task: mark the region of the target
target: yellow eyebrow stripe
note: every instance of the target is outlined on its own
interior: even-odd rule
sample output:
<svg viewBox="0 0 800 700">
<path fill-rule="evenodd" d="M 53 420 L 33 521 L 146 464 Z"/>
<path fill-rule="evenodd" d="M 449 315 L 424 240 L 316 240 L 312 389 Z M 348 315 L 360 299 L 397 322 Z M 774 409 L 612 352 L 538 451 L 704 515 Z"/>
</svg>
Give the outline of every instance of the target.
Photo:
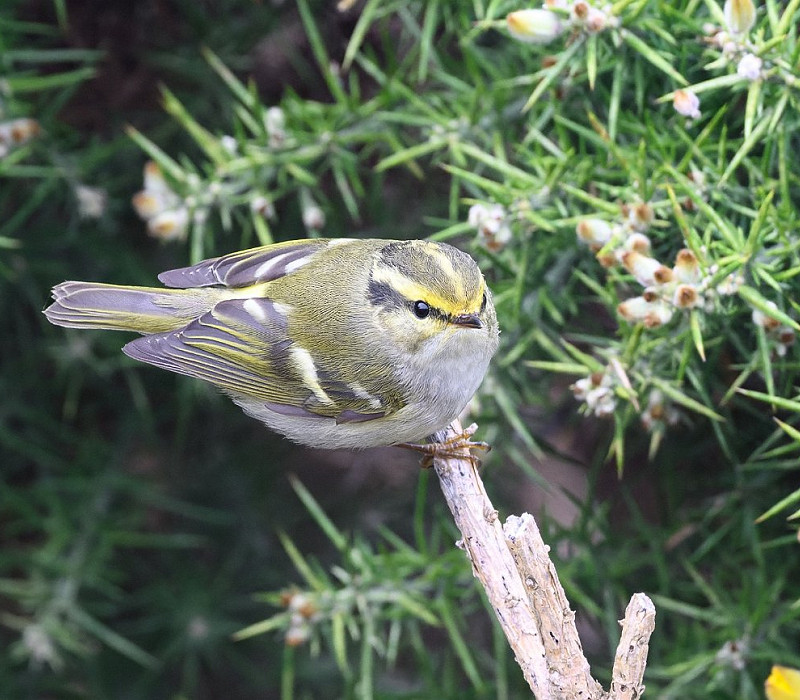
<svg viewBox="0 0 800 700">
<path fill-rule="evenodd" d="M 465 308 L 453 304 L 451 300 L 445 298 L 404 275 L 395 268 L 384 266 L 376 266 L 373 270 L 372 278 L 375 282 L 386 284 L 409 301 L 421 300 L 449 315 L 457 315 L 463 313 L 479 312 L 482 300 L 483 286 L 481 286 L 479 297 L 473 301 L 472 308 Z"/>
</svg>

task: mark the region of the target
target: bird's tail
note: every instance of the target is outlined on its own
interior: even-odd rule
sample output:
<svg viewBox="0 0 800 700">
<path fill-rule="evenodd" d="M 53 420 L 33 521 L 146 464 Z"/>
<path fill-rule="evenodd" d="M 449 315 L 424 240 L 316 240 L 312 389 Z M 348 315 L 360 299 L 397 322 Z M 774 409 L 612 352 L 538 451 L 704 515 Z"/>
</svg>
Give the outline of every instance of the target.
<svg viewBox="0 0 800 700">
<path fill-rule="evenodd" d="M 199 289 L 165 289 L 83 282 L 67 281 L 56 286 L 52 291 L 54 303 L 43 312 L 52 324 L 70 328 L 89 328 L 133 331 L 145 334 L 173 331 L 185 325 L 205 312 L 211 305 L 210 295 Z"/>
</svg>

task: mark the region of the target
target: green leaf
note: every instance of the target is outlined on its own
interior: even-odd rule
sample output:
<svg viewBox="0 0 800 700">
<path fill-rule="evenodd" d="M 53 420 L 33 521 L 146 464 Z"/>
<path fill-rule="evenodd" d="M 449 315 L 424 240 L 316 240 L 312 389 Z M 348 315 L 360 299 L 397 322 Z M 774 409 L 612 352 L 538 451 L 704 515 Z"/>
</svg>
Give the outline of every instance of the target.
<svg viewBox="0 0 800 700">
<path fill-rule="evenodd" d="M 779 23 L 775 32 L 776 36 L 783 36 L 788 32 L 791 25 L 794 20 L 794 16 L 800 6 L 800 0 L 789 0 L 780 18 Z"/>
<path fill-rule="evenodd" d="M 594 90 L 597 74 L 597 44 L 598 38 L 596 34 L 590 35 L 586 43 L 586 60 L 587 78 L 590 90 Z"/>
<path fill-rule="evenodd" d="M 279 629 L 285 626 L 289 620 L 290 613 L 286 612 L 282 612 L 271 617 L 248 626 L 245 628 L 234 633 L 231 637 L 236 641 L 240 641 L 254 637 L 271 631 L 275 629 Z"/>
<path fill-rule="evenodd" d="M 348 543 L 346 538 L 333 523 L 312 495 L 295 475 L 291 474 L 288 477 L 290 484 L 314 520 L 320 527 L 339 552 L 345 552 Z"/>
<path fill-rule="evenodd" d="M 747 98 L 745 110 L 744 134 L 747 138 L 752 132 L 754 123 L 760 104 L 760 98 L 762 82 L 760 79 L 751 82 L 747 92 Z"/>
<path fill-rule="evenodd" d="M 635 51 L 648 61 L 681 85 L 687 85 L 688 81 L 676 70 L 669 61 L 658 53 L 633 33 L 626 29 L 621 29 L 620 34 L 625 42 Z"/>
<path fill-rule="evenodd" d="M 688 396 L 668 382 L 658 378 L 651 378 L 650 380 L 653 385 L 661 390 L 665 395 L 676 403 L 690 410 L 705 416 L 714 421 L 725 422 L 724 418 L 707 406 Z"/>
<path fill-rule="evenodd" d="M 72 606 L 69 613 L 71 619 L 82 628 L 110 648 L 145 668 L 154 669 L 159 666 L 159 660 L 136 645 L 78 607 Z"/>
<path fill-rule="evenodd" d="M 381 0 L 368 0 L 360 9 L 357 23 L 351 34 L 344 56 L 342 67 L 344 71 L 349 70 L 352 62 L 360 47 L 374 19 L 378 9 L 381 4 Z"/>
<path fill-rule="evenodd" d="M 737 393 L 744 395 L 757 400 L 772 404 L 773 406 L 794 412 L 800 412 L 800 400 L 794 400 L 779 396 L 752 390 L 738 388 Z"/>
<path fill-rule="evenodd" d="M 538 369 L 550 372 L 579 375 L 582 376 L 590 373 L 589 368 L 583 364 L 547 361 L 525 361 L 525 365 L 534 369 Z"/>
<path fill-rule="evenodd" d="M 543 76 L 523 107 L 523 111 L 529 111 L 550 86 L 561 74 L 583 43 L 582 41 L 577 40 L 563 51 L 554 65 L 546 69 Z"/>
<path fill-rule="evenodd" d="M 760 523 L 774 516 L 779 512 L 800 502 L 800 489 L 797 490 L 788 495 L 776 503 L 757 518 L 755 522 Z"/>
<path fill-rule="evenodd" d="M 294 543 L 284 532 L 278 532 L 279 538 L 284 548 L 298 572 L 301 574 L 311 588 L 319 592 L 325 591 L 327 587 L 324 580 L 315 574 L 311 567 Z"/>
<path fill-rule="evenodd" d="M 692 310 L 689 315 L 690 327 L 693 342 L 698 354 L 704 363 L 706 360 L 702 334 L 699 317 L 700 315 L 698 311 Z"/>
<path fill-rule="evenodd" d="M 54 73 L 45 75 L 27 75 L 19 73 L 7 75 L 3 78 L 6 92 L 20 94 L 67 87 L 76 85 L 91 79 L 96 76 L 96 69 L 89 67 L 83 67 L 74 70 Z"/>
<path fill-rule="evenodd" d="M 731 159 L 727 167 L 716 184 L 717 187 L 721 187 L 740 165 L 742 161 L 750 152 L 755 146 L 760 144 L 764 135 L 770 127 L 771 114 L 765 114 L 759 123 L 743 141 L 740 147 Z"/>
<path fill-rule="evenodd" d="M 316 20 L 307 0 L 297 0 L 297 5 L 314 57 L 330 91 L 337 102 L 343 104 L 347 103 L 347 96 L 341 84 L 338 76 L 333 73 L 332 68 L 333 64 L 329 56 L 324 42 L 317 26 Z"/>
</svg>

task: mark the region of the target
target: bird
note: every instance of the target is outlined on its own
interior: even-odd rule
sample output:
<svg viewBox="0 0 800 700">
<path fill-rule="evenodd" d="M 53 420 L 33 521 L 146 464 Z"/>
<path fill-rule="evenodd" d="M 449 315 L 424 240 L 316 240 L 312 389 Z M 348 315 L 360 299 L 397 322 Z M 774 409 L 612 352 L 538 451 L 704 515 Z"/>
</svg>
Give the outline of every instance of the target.
<svg viewBox="0 0 800 700">
<path fill-rule="evenodd" d="M 492 295 L 473 257 L 446 243 L 423 240 L 323 238 L 288 241 L 236 252 L 161 273 L 158 278 L 165 287 L 143 287 L 68 280 L 52 288 L 53 302 L 43 313 L 52 324 L 69 328 L 132 331 L 142 335 L 121 348 L 129 357 L 167 370 L 209 382 L 230 397 L 246 413 L 297 444 L 330 449 L 419 443 L 451 423 L 464 409 L 481 384 L 499 344 L 499 330 Z"/>
</svg>

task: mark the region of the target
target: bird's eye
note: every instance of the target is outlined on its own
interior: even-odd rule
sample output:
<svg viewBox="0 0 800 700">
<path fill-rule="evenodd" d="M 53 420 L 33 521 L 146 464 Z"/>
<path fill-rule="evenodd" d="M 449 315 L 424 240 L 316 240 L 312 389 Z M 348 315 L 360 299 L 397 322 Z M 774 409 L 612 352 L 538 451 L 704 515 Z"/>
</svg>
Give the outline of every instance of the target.
<svg viewBox="0 0 800 700">
<path fill-rule="evenodd" d="M 413 311 L 417 318 L 423 319 L 429 316 L 430 312 L 430 308 L 428 304 L 422 300 L 418 300 L 413 303 Z"/>
<path fill-rule="evenodd" d="M 483 294 L 482 301 L 480 309 L 481 313 L 485 308 L 487 304 L 487 296 L 485 292 Z"/>
</svg>

